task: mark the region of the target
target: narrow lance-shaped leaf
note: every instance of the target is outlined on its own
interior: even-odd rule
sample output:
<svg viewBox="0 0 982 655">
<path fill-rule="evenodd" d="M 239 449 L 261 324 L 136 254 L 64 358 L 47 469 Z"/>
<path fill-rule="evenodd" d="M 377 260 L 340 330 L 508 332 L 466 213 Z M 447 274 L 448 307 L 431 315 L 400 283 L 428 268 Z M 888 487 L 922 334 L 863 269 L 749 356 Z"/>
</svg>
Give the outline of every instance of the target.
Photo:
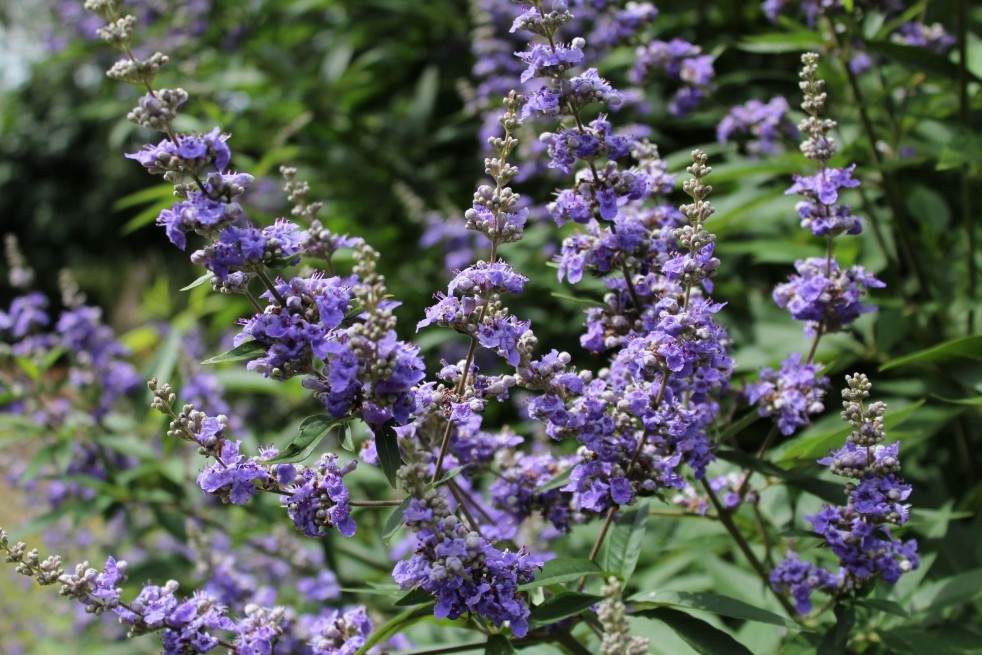
<svg viewBox="0 0 982 655">
<path fill-rule="evenodd" d="M 309 416 L 301 422 L 299 435 L 278 454 L 267 462 L 272 463 L 294 463 L 301 462 L 307 458 L 330 431 L 346 424 L 351 419 L 334 419 L 325 415 Z"/>
<path fill-rule="evenodd" d="M 404 514 L 412 501 L 412 497 L 407 497 L 392 513 L 388 518 L 384 526 L 382 536 L 383 540 L 387 545 L 392 537 L 396 532 L 404 523 Z"/>
<path fill-rule="evenodd" d="M 620 576 L 625 583 L 629 580 L 634 571 L 643 548 L 649 513 L 649 507 L 647 502 L 642 502 L 635 507 L 622 513 L 618 518 L 616 524 L 607 536 L 601 564 L 604 569 Z"/>
<path fill-rule="evenodd" d="M 837 621 L 835 626 L 825 634 L 817 649 L 818 655 L 844 655 L 847 651 L 848 638 L 856 621 L 856 614 L 853 608 L 843 603 L 835 605 L 834 611 Z"/>
<path fill-rule="evenodd" d="M 655 606 L 668 606 L 699 610 L 713 613 L 720 616 L 781 626 L 797 630 L 801 629 L 800 625 L 789 619 L 734 598 L 725 595 L 703 592 L 693 592 L 662 590 L 643 592 L 630 597 L 629 602 L 640 609 L 645 609 Z"/>
<path fill-rule="evenodd" d="M 516 651 L 509 641 L 504 635 L 498 634 L 491 634 L 488 638 L 484 653 L 487 655 L 515 655 Z"/>
<path fill-rule="evenodd" d="M 241 344 L 221 354 L 206 360 L 202 362 L 203 365 L 216 364 L 226 362 L 239 361 L 252 359 L 261 354 L 266 352 L 266 348 L 258 341 L 252 340 Z"/>
<path fill-rule="evenodd" d="M 535 580 L 520 586 L 519 589 L 524 590 L 576 580 L 584 576 L 595 575 L 601 575 L 605 573 L 595 562 L 587 559 L 576 559 L 556 558 L 545 563 L 542 571 L 537 574 Z"/>
<path fill-rule="evenodd" d="M 577 592 L 564 592 L 551 597 L 541 604 L 532 609 L 529 620 L 532 627 L 548 625 L 567 618 L 575 616 L 601 602 L 603 598 L 596 595 Z"/>
<path fill-rule="evenodd" d="M 387 423 L 375 433 L 376 444 L 376 448 L 382 470 L 390 484 L 393 488 L 397 486 L 397 472 L 402 464 L 401 456 L 395 431 L 390 423 Z"/>
<path fill-rule="evenodd" d="M 375 629 L 355 655 L 364 655 L 374 646 L 383 642 L 393 635 L 406 629 L 412 625 L 431 616 L 435 602 L 431 602 L 408 610 Z"/>
<path fill-rule="evenodd" d="M 727 633 L 698 618 L 681 611 L 662 607 L 639 611 L 635 615 L 657 620 L 667 625 L 692 648 L 703 655 L 752 655 L 751 651 L 744 646 Z"/>
</svg>

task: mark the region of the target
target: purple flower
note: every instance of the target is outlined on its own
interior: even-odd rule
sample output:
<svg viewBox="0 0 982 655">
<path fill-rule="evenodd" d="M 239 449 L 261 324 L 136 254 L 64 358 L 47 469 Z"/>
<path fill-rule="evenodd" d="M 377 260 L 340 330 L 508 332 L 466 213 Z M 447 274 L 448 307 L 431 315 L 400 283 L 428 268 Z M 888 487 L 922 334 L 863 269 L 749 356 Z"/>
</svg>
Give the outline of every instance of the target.
<svg viewBox="0 0 982 655">
<path fill-rule="evenodd" d="M 777 95 L 765 104 L 755 99 L 738 106 L 733 107 L 717 126 L 717 140 L 721 143 L 736 141 L 745 142 L 746 149 L 752 156 L 774 154 L 780 151 L 780 139 L 784 134 L 796 139 L 799 133 L 788 116 L 790 108 L 786 99 Z"/>
<path fill-rule="evenodd" d="M 322 616 L 315 621 L 311 628 L 312 637 L 309 643 L 314 655 L 353 655 L 365 644 L 373 626 L 364 607 L 356 606 L 343 611 L 332 609 L 325 610 Z"/>
<path fill-rule="evenodd" d="M 469 611 L 489 620 L 498 627 L 509 621 L 512 633 L 521 638 L 527 634 L 529 609 L 519 598 L 518 586 L 534 579 L 534 570 L 542 565 L 522 549 L 518 553 L 499 550 L 478 533 L 469 531 L 452 514 L 431 525 L 432 516 L 424 512 L 407 515 L 407 521 L 419 521 L 427 526 L 416 533 L 417 543 L 415 555 L 408 560 L 399 562 L 393 571 L 393 577 L 402 589 L 422 588 L 436 596 L 435 617 L 455 619 Z"/>
<path fill-rule="evenodd" d="M 308 536 L 321 536 L 333 526 L 342 536 L 352 537 L 356 530 L 356 523 L 350 518 L 349 493 L 343 481 L 343 477 L 357 466 L 357 460 L 353 460 L 339 467 L 337 463 L 338 456 L 333 453 L 325 453 L 318 461 L 314 467 L 303 469 L 297 482 L 289 488 L 290 495 L 281 497 L 296 528 Z"/>
<path fill-rule="evenodd" d="M 656 40 L 636 49 L 634 66 L 628 75 L 632 82 L 639 84 L 645 80 L 655 71 L 660 71 L 670 79 L 678 81 L 684 85 L 676 93 L 669 105 L 669 110 L 673 115 L 682 116 L 692 111 L 707 91 L 711 89 L 714 70 L 711 56 L 702 54 L 699 47 L 681 39 L 676 38 L 669 42 Z"/>
<path fill-rule="evenodd" d="M 181 173 L 195 173 L 211 162 L 218 171 L 224 171 L 230 162 L 231 153 L 225 142 L 229 135 L 221 135 L 218 127 L 206 134 L 185 134 L 177 136 L 177 145 L 169 139 L 165 139 L 155 145 L 147 145 L 139 152 L 126 154 L 126 157 L 137 161 L 153 174 L 162 174 L 168 171 L 175 171 Z"/>
<path fill-rule="evenodd" d="M 862 314 L 874 311 L 875 307 L 864 304 L 862 298 L 868 288 L 882 288 L 884 284 L 860 266 L 842 270 L 833 258 L 829 263 L 822 257 L 796 261 L 797 274 L 790 277 L 789 281 L 777 286 L 773 293 L 774 302 L 780 307 L 787 309 L 795 320 L 806 321 L 806 333 L 812 334 L 820 325 L 824 332 L 834 332 L 854 321 Z"/>
<path fill-rule="evenodd" d="M 793 353 L 783 362 L 779 371 L 768 368 L 761 369 L 758 382 L 747 385 L 745 392 L 750 404 L 759 404 L 758 411 L 761 416 L 778 416 L 777 424 L 782 434 L 789 436 L 798 429 L 810 424 L 809 415 L 819 413 L 824 410 L 823 400 L 829 383 L 829 378 L 817 375 L 822 366 L 811 364 L 803 364 L 801 353 Z"/>
<path fill-rule="evenodd" d="M 805 176 L 793 175 L 795 182 L 785 193 L 804 195 L 825 205 L 833 205 L 838 199 L 838 189 L 843 188 L 851 188 L 860 186 L 860 182 L 851 178 L 856 165 L 854 164 L 844 169 L 831 168 L 822 170 L 811 176 Z"/>
<path fill-rule="evenodd" d="M 798 554 L 792 551 L 779 564 L 770 574 L 770 582 L 775 591 L 791 594 L 795 599 L 797 614 L 809 614 L 812 608 L 811 593 L 816 590 L 834 594 L 839 588 L 840 582 L 837 576 L 831 572 L 799 559 Z"/>
<path fill-rule="evenodd" d="M 237 346 L 252 337 L 266 348 L 266 355 L 249 363 L 246 367 L 276 379 L 284 379 L 309 372 L 314 357 L 326 360 L 331 351 L 330 343 L 347 310 L 350 299 L 350 286 L 338 276 L 326 278 L 321 274 L 315 273 L 307 278 L 294 277 L 288 282 L 279 279 L 276 288 L 279 299 L 268 291 L 264 295 L 270 302 L 265 311 L 250 318 L 244 324 L 242 332 L 234 339 Z"/>
<path fill-rule="evenodd" d="M 538 43 L 533 43 L 527 51 L 514 53 L 517 57 L 527 64 L 527 68 L 521 75 L 520 82 L 525 82 L 534 77 L 548 77 L 557 78 L 562 77 L 566 70 L 578 64 L 583 58 L 582 48 L 575 45 L 568 46 L 559 42 L 553 47 L 548 44 Z"/>
<path fill-rule="evenodd" d="M 224 439 L 222 443 L 219 462 L 203 470 L 198 476 L 197 483 L 206 493 L 215 495 L 225 502 L 240 505 L 246 504 L 258 491 L 252 481 L 256 480 L 263 481 L 270 477 L 268 470 L 254 458 L 246 458 L 239 454 L 239 443 Z"/>
<path fill-rule="evenodd" d="M 917 22 L 909 22 L 902 25 L 891 37 L 893 41 L 904 45 L 923 48 L 931 52 L 943 55 L 947 54 L 956 43 L 956 38 L 948 33 L 940 23 L 936 23 L 930 26 Z"/>
</svg>

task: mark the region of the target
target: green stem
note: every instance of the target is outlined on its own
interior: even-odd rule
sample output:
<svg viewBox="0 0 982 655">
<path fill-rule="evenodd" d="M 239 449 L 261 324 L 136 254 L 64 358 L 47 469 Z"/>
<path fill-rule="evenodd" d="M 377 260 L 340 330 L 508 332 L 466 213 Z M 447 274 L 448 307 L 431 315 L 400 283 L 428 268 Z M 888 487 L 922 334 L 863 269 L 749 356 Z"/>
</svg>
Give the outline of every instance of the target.
<svg viewBox="0 0 982 655">
<path fill-rule="evenodd" d="M 883 181 L 884 195 L 898 224 L 897 234 L 900 247 L 917 282 L 921 298 L 929 298 L 928 285 L 918 258 L 910 241 L 910 236 L 914 234 L 913 227 L 907 219 L 904 209 L 900 203 L 900 195 L 893 182 L 892 175 L 885 169 L 877 147 L 876 132 L 868 111 L 866 102 L 856 76 L 844 62 L 843 65 L 849 86 L 857 106 L 859 115 L 868 144 L 869 156 L 880 172 Z M 845 52 L 842 40 L 834 25 L 829 26 L 839 52 Z M 871 222 L 876 219 L 870 215 Z"/>
<path fill-rule="evenodd" d="M 968 335 L 974 334 L 975 320 L 975 306 L 977 275 L 975 258 L 976 252 L 974 223 L 975 219 L 972 209 L 972 196 L 970 186 L 968 165 L 963 163 L 960 174 L 962 219 L 967 237 L 967 286 L 969 306 L 966 329 Z M 968 91 L 967 48 L 967 17 L 966 0 L 958 0 L 956 7 L 956 21 L 959 61 L 958 83 L 959 89 L 959 114 L 962 124 L 967 128 L 971 129 L 970 110 Z"/>
<path fill-rule="evenodd" d="M 761 579 L 765 586 L 772 591 L 778 601 L 792 619 L 800 622 L 800 618 L 791 604 L 781 593 L 773 589 L 770 583 L 768 573 L 764 566 L 754 553 L 746 539 L 733 521 L 728 509 L 723 505 L 707 480 L 703 478 L 701 482 L 721 521 L 735 541 L 738 547 Z"/>
</svg>

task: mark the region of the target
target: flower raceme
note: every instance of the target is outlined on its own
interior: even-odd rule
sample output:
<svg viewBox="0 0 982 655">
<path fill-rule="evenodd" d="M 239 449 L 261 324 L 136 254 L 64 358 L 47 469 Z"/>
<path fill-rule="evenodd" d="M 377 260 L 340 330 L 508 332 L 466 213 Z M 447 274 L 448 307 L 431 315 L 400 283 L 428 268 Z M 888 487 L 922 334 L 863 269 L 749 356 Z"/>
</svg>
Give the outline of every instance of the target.
<svg viewBox="0 0 982 655">
<path fill-rule="evenodd" d="M 714 436 L 731 410 L 731 342 L 718 317 L 726 305 L 712 297 L 720 250 L 705 225 L 713 213 L 707 154 L 695 149 L 682 190 L 691 200 L 677 209 L 666 199 L 676 182 L 651 142 L 615 128 L 615 111 L 637 101 L 589 67 L 597 51 L 583 37 L 559 38 L 579 26 L 568 2 L 532 3 L 512 23 L 512 33 L 530 32 L 533 38 L 511 61 L 512 80 L 528 93 L 510 92 L 498 117 L 484 169 L 494 183 L 478 186 L 464 228 L 487 239 L 491 254 L 472 263 L 462 261 L 416 328 L 447 327 L 466 341 L 467 355 L 427 371 L 417 345 L 400 339 L 377 253 L 362 240 L 333 233 L 321 224 L 303 186 L 286 173 L 294 217 L 261 227 L 241 205 L 253 177 L 233 170 L 229 137 L 220 131 L 179 135 L 170 127 L 189 96 L 179 89 L 152 91 L 149 82 L 166 57 L 137 60 L 127 50 L 132 26 L 112 0 L 88 0 L 107 22 L 106 35 L 130 56 L 117 75 L 149 89 L 130 116 L 139 125 L 164 132 L 167 138 L 127 156 L 175 185 L 178 200 L 157 218 L 168 239 L 182 250 L 197 239 L 191 259 L 209 270 L 215 290 L 243 295 L 255 311 L 241 320 L 234 353 L 249 369 L 277 382 L 297 377 L 337 422 L 360 421 L 370 434 L 362 449 L 361 464 L 379 465 L 405 498 L 393 521 L 409 528 L 391 575 L 401 590 L 427 592 L 437 619 L 461 619 L 496 638 L 540 640 L 565 626 L 538 630 L 524 585 L 534 581 L 543 563 L 527 549 L 606 514 L 592 560 L 619 511 L 644 497 L 668 496 L 690 513 L 721 519 L 758 499 L 748 473 L 713 476 Z M 41 583 L 58 582 L 91 613 L 114 612 L 136 634 L 159 631 L 166 654 L 211 652 L 351 654 L 365 650 L 373 624 L 364 607 L 326 608 L 302 616 L 261 593 L 217 554 L 199 563 L 211 573 L 203 588 L 181 599 L 176 583 L 147 584 L 129 604 L 120 599 L 127 563 L 110 558 L 101 572 L 84 565 L 66 577 L 55 559 L 44 560 L 2 539 L 9 559 Z M 860 267 L 842 268 L 831 255 L 832 238 L 859 233 L 862 223 L 842 201 L 860 182 L 854 165 L 832 168 L 834 123 L 817 115 L 825 100 L 813 57 L 806 57 L 802 80 L 808 118 L 799 125 L 805 156 L 818 164 L 816 175 L 796 176 L 788 192 L 804 197 L 797 210 L 803 227 L 828 240 L 828 256 L 799 261 L 796 275 L 776 289 L 773 297 L 816 338 L 809 356 L 796 353 L 743 388 L 746 398 L 790 436 L 821 410 L 828 381 L 813 358 L 818 339 L 872 310 L 861 297 L 881 282 Z M 880 577 L 891 583 L 917 564 L 916 543 L 894 538 L 887 526 L 906 523 L 911 487 L 899 477 L 899 447 L 882 443 L 882 404 L 863 406 L 868 380 L 850 377 L 845 416 L 855 429 L 846 445 L 820 462 L 850 479 L 845 507 L 827 506 L 808 519 L 840 563 L 838 573 L 801 560 L 793 551 L 768 577 L 775 592 L 792 595 L 799 613 L 808 613 L 815 589 L 840 597 Z M 250 456 L 252 439 L 219 410 L 187 404 L 178 411 L 171 387 L 153 382 L 154 407 L 170 417 L 169 434 L 190 443 L 209 461 L 196 478 L 201 491 L 226 504 L 245 505 L 264 493 L 276 496 L 299 534 L 310 537 L 353 537 L 358 530 L 351 508 L 401 502 L 352 500 L 360 463 L 328 452 L 309 465 L 289 462 L 271 445 Z M 580 344 L 603 362 L 593 370 L 573 365 L 570 353 L 540 350 L 531 322 L 505 308 L 503 297 L 524 293 L 529 279 L 501 258 L 503 247 L 523 239 L 531 210 L 508 185 L 520 175 L 509 159 L 524 123 L 551 122 L 535 146 L 552 174 L 566 176 L 546 211 L 568 233 L 556 256 L 560 281 L 579 286 L 591 276 L 607 287 L 601 303 L 586 312 Z M 639 82 L 658 71 L 682 84 L 668 110 L 684 115 L 713 89 L 713 58 L 678 38 L 643 42 L 630 76 Z M 122 354 L 98 328 L 98 315 L 75 306 L 55 329 L 64 342 L 93 353 L 92 370 L 116 380 L 127 377 L 113 364 Z M 720 131 L 752 138 L 754 154 L 766 155 L 788 128 L 785 103 L 747 104 Z M 586 0 L 572 4 L 597 19 L 588 37 L 608 46 L 638 36 L 657 13 L 651 3 L 632 3 L 611 13 Z M 0 317 L 0 328 L 27 350 L 51 324 L 43 299 L 28 295 Z M 640 640 L 629 640 L 619 581 L 610 581 L 600 611 L 605 653 L 646 648 Z M 322 567 L 297 586 L 306 602 L 320 604 L 341 594 L 338 578 Z M 529 421 L 518 428 L 493 428 L 487 408 L 522 397 Z M 335 274 L 333 257 L 342 247 L 354 253 L 351 273 Z M 102 385 L 108 403 L 129 387 Z M 693 480 L 703 482 L 707 496 L 695 494 Z M 246 598 L 255 599 L 236 612 L 229 608 Z"/>
</svg>

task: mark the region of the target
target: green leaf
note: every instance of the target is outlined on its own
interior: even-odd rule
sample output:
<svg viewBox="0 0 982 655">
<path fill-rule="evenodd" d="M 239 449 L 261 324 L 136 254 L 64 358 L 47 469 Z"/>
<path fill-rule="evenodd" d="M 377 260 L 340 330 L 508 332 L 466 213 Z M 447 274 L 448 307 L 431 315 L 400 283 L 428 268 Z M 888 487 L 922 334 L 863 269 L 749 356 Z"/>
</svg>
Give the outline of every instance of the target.
<svg viewBox="0 0 982 655">
<path fill-rule="evenodd" d="M 869 598 L 860 598 L 849 601 L 853 604 L 862 607 L 866 607 L 896 615 L 905 618 L 909 618 L 909 614 L 901 605 L 896 602 L 885 599 Z"/>
<path fill-rule="evenodd" d="M 982 595 L 982 568 L 976 568 L 935 582 L 923 585 L 911 598 L 910 606 L 913 613 L 934 611 L 953 605 L 969 602 Z"/>
<path fill-rule="evenodd" d="M 978 655 L 982 652 L 978 631 L 970 622 L 961 627 L 949 621 L 935 626 L 928 627 L 921 625 L 906 625 L 890 630 L 877 631 L 888 650 L 887 652 L 908 655 L 922 655 L 927 652 L 933 655 Z"/>
<path fill-rule="evenodd" d="M 516 651 L 509 641 L 504 635 L 498 634 L 493 634 L 489 636 L 485 649 L 485 655 L 515 655 Z"/>
<path fill-rule="evenodd" d="M 407 610 L 375 629 L 360 649 L 354 655 L 363 655 L 376 645 L 382 643 L 393 635 L 431 616 L 436 601 L 432 601 L 426 604 Z"/>
<path fill-rule="evenodd" d="M 820 643 L 817 651 L 818 655 L 845 655 L 849 637 L 856 620 L 855 610 L 843 603 L 835 604 L 834 611 L 837 620 L 835 627 L 828 631 Z"/>
<path fill-rule="evenodd" d="M 731 597 L 715 593 L 657 590 L 655 591 L 638 593 L 630 598 L 628 602 L 654 606 L 671 606 L 704 611 L 731 618 L 775 625 L 801 631 L 801 626 L 795 622 L 776 614 Z"/>
<path fill-rule="evenodd" d="M 243 343 L 221 354 L 206 360 L 202 362 L 202 365 L 206 365 L 237 361 L 247 360 L 252 359 L 258 355 L 266 352 L 266 347 L 256 340 L 252 340 Z"/>
<path fill-rule="evenodd" d="M 762 418 L 757 410 L 751 410 L 725 428 L 718 441 L 722 443 L 729 443 L 731 439 L 761 418 Z"/>
<path fill-rule="evenodd" d="M 15 360 L 20 371 L 29 377 L 32 382 L 36 385 L 40 383 L 42 373 L 40 368 L 36 362 L 26 357 L 16 355 Z"/>
<path fill-rule="evenodd" d="M 593 307 L 601 307 L 605 305 L 602 302 L 592 299 L 559 292 L 551 292 L 550 295 L 555 298 Z"/>
<path fill-rule="evenodd" d="M 295 463 L 304 461 L 314 450 L 323 438 L 332 430 L 346 424 L 351 419 L 334 419 L 326 415 L 316 415 L 305 418 L 301 423 L 298 436 L 292 441 L 276 456 L 266 461 L 270 463 Z"/>
<path fill-rule="evenodd" d="M 553 596 L 531 610 L 529 621 L 531 626 L 545 626 L 570 617 L 575 616 L 604 600 L 601 596 L 576 592 L 564 592 Z"/>
<path fill-rule="evenodd" d="M 565 470 L 548 482 L 536 489 L 537 494 L 566 486 L 569 482 L 572 471 L 572 467 Z"/>
<path fill-rule="evenodd" d="M 963 358 L 982 362 L 982 334 L 947 341 L 927 349 L 910 354 L 890 361 L 882 365 L 879 370 L 883 371 L 913 363 L 934 362 L 957 358 Z"/>
<path fill-rule="evenodd" d="M 814 460 L 825 456 L 831 450 L 842 446 L 851 429 L 847 424 L 842 427 L 832 431 L 820 432 L 809 431 L 797 437 L 784 448 L 774 461 L 779 464 L 784 463 L 791 463 L 801 460 Z M 920 407 L 924 404 L 925 400 L 920 400 L 897 411 L 888 411 L 885 417 L 884 424 L 888 431 L 901 423 Z"/>
<path fill-rule="evenodd" d="M 639 558 L 643 550 L 649 513 L 649 503 L 641 502 L 635 507 L 627 511 L 622 512 L 606 539 L 601 560 L 601 566 L 607 571 L 619 575 L 626 585 L 635 569 Z"/>
<path fill-rule="evenodd" d="M 790 33 L 780 32 L 773 32 L 747 38 L 744 42 L 738 44 L 737 48 L 748 52 L 765 53 L 799 52 L 807 50 L 822 49 L 823 43 L 820 35 L 817 31 L 802 30 Z"/>
<path fill-rule="evenodd" d="M 435 483 L 428 484 L 427 487 L 431 489 L 442 485 L 456 476 L 469 467 L 469 465 L 462 465 L 445 472 Z"/>
<path fill-rule="evenodd" d="M 376 447 L 381 467 L 385 475 L 391 486 L 395 488 L 397 485 L 397 471 L 401 467 L 402 462 L 396 434 L 391 423 L 385 423 L 375 435 Z"/>
<path fill-rule="evenodd" d="M 946 403 L 973 406 L 982 406 L 982 395 L 979 395 L 968 398 L 952 399 L 954 398 L 947 398 L 932 394 L 933 397 Z"/>
<path fill-rule="evenodd" d="M 393 512 L 388 518 L 383 528 L 382 538 L 385 543 L 388 544 L 393 535 L 404 525 L 404 513 L 412 501 L 412 497 L 407 497 Z"/>
<path fill-rule="evenodd" d="M 409 607 L 418 605 L 433 600 L 433 595 L 427 591 L 421 588 L 417 588 L 410 591 L 394 603 L 399 607 Z"/>
<path fill-rule="evenodd" d="M 342 448 L 350 452 L 355 453 L 355 448 L 352 436 L 352 431 L 350 425 L 346 423 L 342 428 L 339 435 L 339 443 Z"/>
<path fill-rule="evenodd" d="M 187 291 L 199 286 L 207 282 L 212 279 L 215 275 L 210 270 L 204 274 L 191 283 L 180 289 L 180 291 Z"/>
<path fill-rule="evenodd" d="M 753 655 L 750 651 L 727 633 L 698 618 L 681 611 L 662 607 L 648 609 L 635 613 L 636 616 L 641 616 L 659 621 L 667 625 L 694 650 L 704 655 Z"/>
<path fill-rule="evenodd" d="M 526 590 L 578 579 L 583 576 L 596 575 L 602 575 L 606 573 L 594 562 L 587 559 L 576 559 L 556 558 L 546 562 L 542 571 L 537 574 L 535 580 L 520 586 L 519 590 Z"/>
<path fill-rule="evenodd" d="M 154 201 L 159 201 L 172 199 L 174 191 L 173 186 L 169 184 L 163 184 L 150 187 L 125 196 L 119 199 L 113 203 L 113 209 L 117 211 L 144 204 Z"/>
<path fill-rule="evenodd" d="M 865 44 L 867 49 L 882 55 L 914 71 L 929 73 L 933 76 L 941 76 L 953 80 L 959 79 L 959 66 L 945 56 L 928 51 L 921 47 L 904 45 L 889 41 L 878 41 L 868 40 Z M 977 76 L 970 71 L 966 71 L 968 76 L 976 82 L 981 81 Z"/>
</svg>

